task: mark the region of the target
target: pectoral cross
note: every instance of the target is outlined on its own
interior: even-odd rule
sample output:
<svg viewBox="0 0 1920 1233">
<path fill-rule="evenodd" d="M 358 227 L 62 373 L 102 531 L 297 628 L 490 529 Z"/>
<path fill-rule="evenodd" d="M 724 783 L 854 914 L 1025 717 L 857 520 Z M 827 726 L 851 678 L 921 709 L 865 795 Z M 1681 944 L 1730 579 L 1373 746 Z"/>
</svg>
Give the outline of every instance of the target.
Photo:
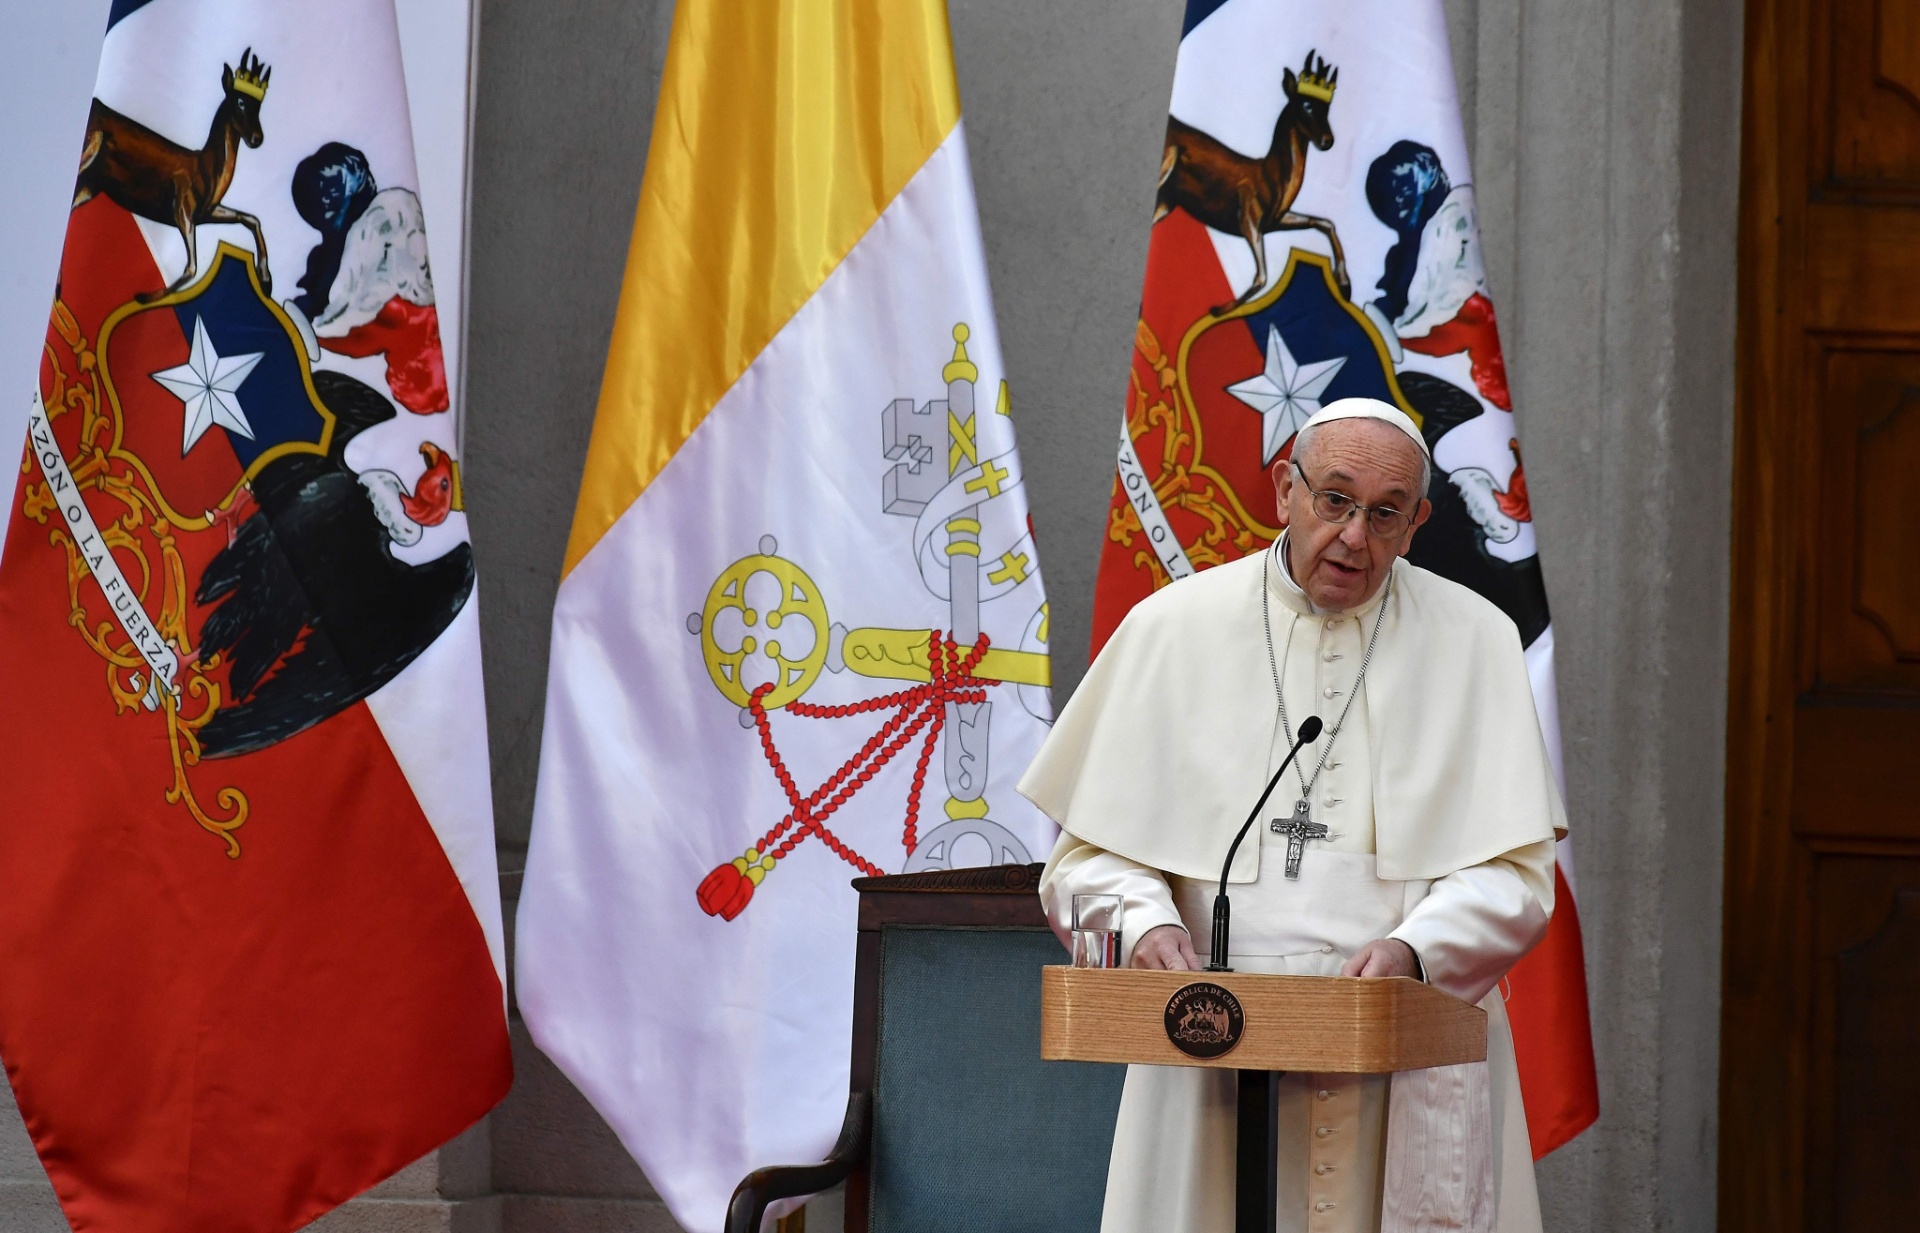
<svg viewBox="0 0 1920 1233">
<path fill-rule="evenodd" d="M 1292 818 L 1285 822 L 1275 818 L 1269 826 L 1273 833 L 1287 836 L 1288 843 L 1287 856 L 1285 866 L 1285 878 L 1298 880 L 1305 842 L 1311 839 L 1326 839 L 1329 833 L 1326 825 L 1311 821 L 1307 801 L 1303 799 L 1296 802 Z"/>
</svg>

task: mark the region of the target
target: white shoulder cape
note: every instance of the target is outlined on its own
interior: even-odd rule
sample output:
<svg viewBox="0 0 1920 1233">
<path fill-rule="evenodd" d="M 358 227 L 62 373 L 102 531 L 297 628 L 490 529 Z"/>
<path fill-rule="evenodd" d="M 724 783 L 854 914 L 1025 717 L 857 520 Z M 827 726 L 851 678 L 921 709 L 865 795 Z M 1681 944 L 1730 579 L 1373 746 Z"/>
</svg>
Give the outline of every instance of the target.
<svg viewBox="0 0 1920 1233">
<path fill-rule="evenodd" d="M 1265 554 L 1256 554 L 1169 585 L 1134 607 L 1096 659 L 1017 789 L 1073 836 L 1137 862 L 1187 878 L 1217 878 L 1229 844 L 1274 770 L 1275 698 L 1260 614 Z M 1566 832 L 1564 809 L 1542 737 L 1516 626 L 1497 608 L 1468 589 L 1401 560 L 1396 562 L 1375 656 L 1364 682 L 1371 744 L 1378 877 L 1395 880 L 1435 879 Z M 1230 881 L 1251 882 L 1258 876 L 1259 842 L 1241 846 Z M 1283 783 L 1263 811 L 1263 817 L 1285 815 L 1292 803 Z M 1276 629 L 1295 614 L 1276 588 L 1271 607 Z"/>
</svg>

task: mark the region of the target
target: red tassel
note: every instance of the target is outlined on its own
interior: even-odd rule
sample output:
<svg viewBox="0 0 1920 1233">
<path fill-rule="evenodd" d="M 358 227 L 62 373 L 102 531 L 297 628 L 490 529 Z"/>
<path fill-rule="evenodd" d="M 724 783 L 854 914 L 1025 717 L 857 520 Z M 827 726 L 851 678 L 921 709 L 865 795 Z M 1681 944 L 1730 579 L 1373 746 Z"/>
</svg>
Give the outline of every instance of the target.
<svg viewBox="0 0 1920 1233">
<path fill-rule="evenodd" d="M 753 895 L 754 885 L 731 861 L 715 868 L 701 883 L 698 890 L 698 902 L 707 915 L 719 915 L 729 922 L 742 912 Z"/>
<path fill-rule="evenodd" d="M 708 915 L 718 915 L 728 921 L 735 919 L 749 903 L 756 887 L 773 868 L 778 858 L 778 853 L 763 854 L 755 848 L 749 848 L 741 857 L 715 868 L 701 883 L 696 895 L 701 907 Z"/>
</svg>

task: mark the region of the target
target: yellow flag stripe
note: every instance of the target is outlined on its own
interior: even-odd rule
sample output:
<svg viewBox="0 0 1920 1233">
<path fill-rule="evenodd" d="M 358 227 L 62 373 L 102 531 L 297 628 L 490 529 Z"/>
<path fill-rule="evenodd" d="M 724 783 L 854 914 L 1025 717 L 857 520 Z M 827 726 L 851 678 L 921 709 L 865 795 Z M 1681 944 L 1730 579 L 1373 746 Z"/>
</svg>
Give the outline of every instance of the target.
<svg viewBox="0 0 1920 1233">
<path fill-rule="evenodd" d="M 564 568 L 568 573 L 655 478 L 724 393 L 820 285 L 957 124 L 960 111 L 944 0 L 681 0 L 676 15 L 615 324 Z"/>
</svg>

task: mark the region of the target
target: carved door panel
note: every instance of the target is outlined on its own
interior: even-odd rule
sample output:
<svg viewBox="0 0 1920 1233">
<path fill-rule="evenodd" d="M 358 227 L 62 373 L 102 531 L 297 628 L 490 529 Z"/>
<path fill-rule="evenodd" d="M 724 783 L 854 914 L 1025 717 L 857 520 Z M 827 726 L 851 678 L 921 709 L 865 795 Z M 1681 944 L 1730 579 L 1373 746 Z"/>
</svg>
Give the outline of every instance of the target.
<svg viewBox="0 0 1920 1233">
<path fill-rule="evenodd" d="M 1920 1226 L 1920 924 L 1920 0 L 1750 0 L 1742 177 L 1741 263 L 1720 1152 L 1722 1229 L 1875 1233 Z"/>
<path fill-rule="evenodd" d="M 1911 956 L 1920 952 L 1920 861 L 1828 854 L 1816 862 L 1814 953 L 1825 960 L 1816 964 L 1812 998 L 1812 1045 L 1808 1078 L 1807 1227 L 1841 1233 L 1905 1233 L 1915 1227 L 1915 1191 L 1920 1188 L 1920 1136 L 1913 1132 L 1914 1110 L 1920 1107 L 1920 1067 L 1914 1063 L 1920 1035 L 1920 967 Z"/>
<path fill-rule="evenodd" d="M 1824 103 L 1815 153 L 1822 172 L 1836 184 L 1867 191 L 1920 187 L 1920 7 L 1907 0 L 1841 0 L 1824 8 L 1831 20 L 1815 22 L 1809 41 L 1812 86 Z"/>
</svg>

